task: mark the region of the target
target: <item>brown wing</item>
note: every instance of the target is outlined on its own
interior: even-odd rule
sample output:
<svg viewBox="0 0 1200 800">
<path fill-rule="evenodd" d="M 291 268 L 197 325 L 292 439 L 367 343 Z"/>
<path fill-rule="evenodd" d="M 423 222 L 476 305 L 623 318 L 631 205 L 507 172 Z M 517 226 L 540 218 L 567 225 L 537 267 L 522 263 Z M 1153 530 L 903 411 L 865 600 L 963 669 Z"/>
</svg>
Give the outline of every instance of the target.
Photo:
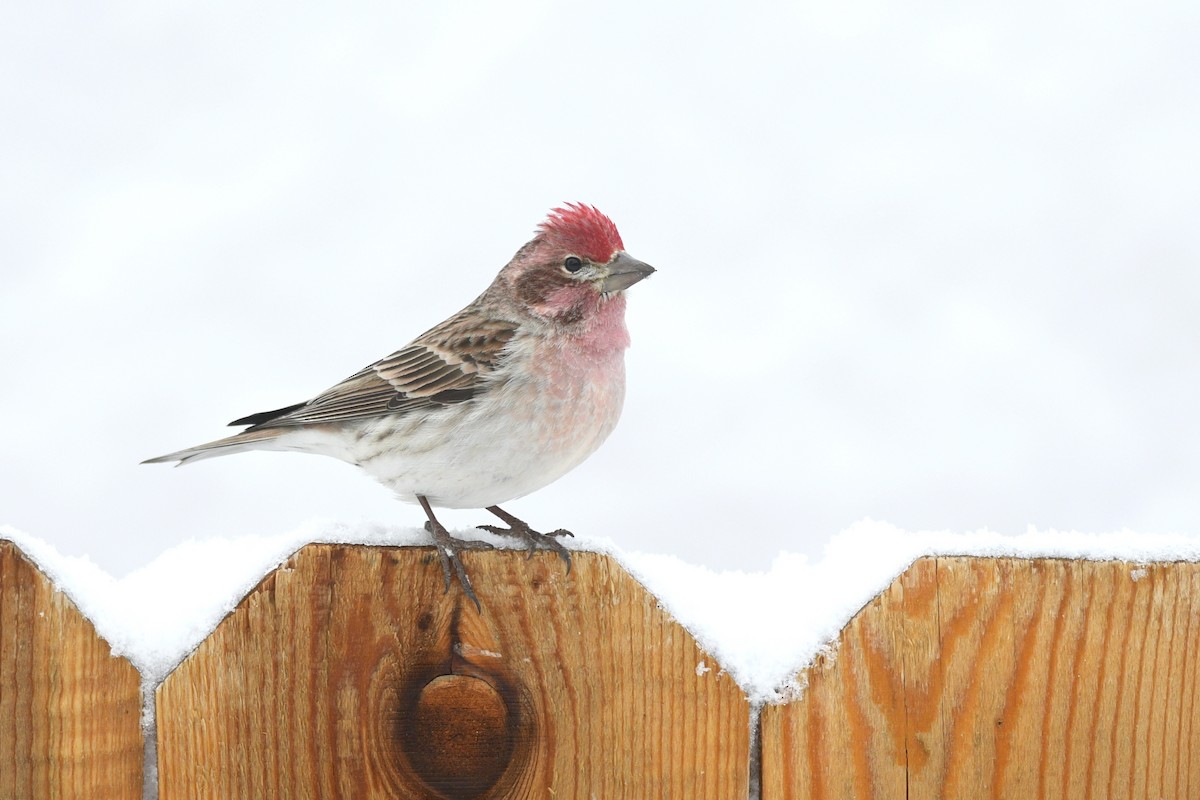
<svg viewBox="0 0 1200 800">
<path fill-rule="evenodd" d="M 430 330 L 406 347 L 369 366 L 307 403 L 251 416 L 232 424 L 254 424 L 252 429 L 338 422 L 366 417 L 409 412 L 416 409 L 464 402 L 484 391 L 487 385 L 484 378 L 496 369 L 505 346 L 515 335 L 517 324 L 508 321 L 481 319 L 476 308 L 470 307 Z"/>
</svg>

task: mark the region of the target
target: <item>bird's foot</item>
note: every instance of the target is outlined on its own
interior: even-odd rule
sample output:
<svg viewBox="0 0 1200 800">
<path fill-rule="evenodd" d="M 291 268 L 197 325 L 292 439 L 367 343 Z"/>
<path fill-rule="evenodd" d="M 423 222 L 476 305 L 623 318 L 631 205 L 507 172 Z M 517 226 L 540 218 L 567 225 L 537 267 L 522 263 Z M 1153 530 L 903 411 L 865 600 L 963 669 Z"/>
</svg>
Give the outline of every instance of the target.
<svg viewBox="0 0 1200 800">
<path fill-rule="evenodd" d="M 486 542 L 455 539 L 440 523 L 431 520 L 425 523 L 424 528 L 433 537 L 443 570 L 445 591 L 449 591 L 452 572 L 456 576 L 466 595 L 481 612 L 481 604 L 475 593 L 468 575 L 459 557 L 459 553 L 464 550 L 487 550 L 494 549 L 492 545 Z"/>
<path fill-rule="evenodd" d="M 487 509 L 508 524 L 507 528 L 491 525 L 476 526 L 480 529 L 503 537 L 514 538 L 524 543 L 528 557 L 539 551 L 555 552 L 565 563 L 568 574 L 571 568 L 571 552 L 558 541 L 558 537 L 573 537 L 574 533 L 564 529 L 558 529 L 549 533 L 542 533 L 533 529 L 526 523 L 493 505 Z"/>
</svg>

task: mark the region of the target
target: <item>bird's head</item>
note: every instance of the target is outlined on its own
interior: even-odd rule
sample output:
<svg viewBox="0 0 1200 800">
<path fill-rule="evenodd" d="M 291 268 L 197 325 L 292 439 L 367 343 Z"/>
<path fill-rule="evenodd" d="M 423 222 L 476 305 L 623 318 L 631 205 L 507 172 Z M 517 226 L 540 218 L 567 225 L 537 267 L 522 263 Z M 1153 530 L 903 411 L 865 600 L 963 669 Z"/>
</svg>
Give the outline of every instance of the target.
<svg viewBox="0 0 1200 800">
<path fill-rule="evenodd" d="M 569 202 L 565 207 L 555 208 L 538 228 L 536 236 L 521 249 L 501 274 L 522 306 L 537 316 L 550 321 L 573 325 L 594 317 L 609 300 L 620 297 L 623 291 L 653 273 L 654 268 L 628 255 L 615 225 L 608 217 L 592 206 Z"/>
</svg>

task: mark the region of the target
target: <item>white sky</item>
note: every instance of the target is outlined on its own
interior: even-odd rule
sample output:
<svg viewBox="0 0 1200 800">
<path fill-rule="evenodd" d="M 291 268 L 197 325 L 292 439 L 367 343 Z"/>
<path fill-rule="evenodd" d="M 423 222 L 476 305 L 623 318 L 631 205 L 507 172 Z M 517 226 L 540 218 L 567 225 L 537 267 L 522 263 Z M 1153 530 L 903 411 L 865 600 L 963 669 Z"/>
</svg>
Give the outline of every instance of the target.
<svg viewBox="0 0 1200 800">
<path fill-rule="evenodd" d="M 418 526 L 423 516 L 347 464 L 292 454 L 245 454 L 175 470 L 138 461 L 222 435 L 229 419 L 303 400 L 404 344 L 478 294 L 554 204 L 593 202 L 617 221 L 629 251 L 660 271 L 630 292 L 629 390 L 622 425 L 599 453 L 570 476 L 509 508 L 539 528 L 563 527 L 717 568 L 765 569 L 780 550 L 816 553 L 836 530 L 868 515 L 909 529 L 1044 528 L 1200 533 L 1200 14 L 1193 3 L 817 4 L 660 5 L 641 3 L 276 4 L 132 2 L 86 5 L 22 0 L 9 6 L 0 36 L 0 519 L 121 575 L 186 538 L 278 533 L 315 518 Z M 488 521 L 485 512 L 446 513 L 452 527 Z"/>
</svg>

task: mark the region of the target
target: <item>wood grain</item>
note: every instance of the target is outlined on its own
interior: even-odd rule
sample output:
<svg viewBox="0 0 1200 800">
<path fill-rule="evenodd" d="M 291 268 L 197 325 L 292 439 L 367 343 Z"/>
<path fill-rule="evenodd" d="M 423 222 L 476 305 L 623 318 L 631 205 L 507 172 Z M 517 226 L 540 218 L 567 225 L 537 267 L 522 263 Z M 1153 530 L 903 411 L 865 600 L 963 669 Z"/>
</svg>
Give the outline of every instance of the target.
<svg viewBox="0 0 1200 800">
<path fill-rule="evenodd" d="M 605 555 L 577 553 L 569 576 L 556 556 L 503 551 L 463 554 L 483 607 L 480 614 L 456 586 L 443 594 L 441 568 L 429 549 L 309 545 L 268 577 L 162 685 L 157 694 L 160 798 L 560 798 L 745 798 L 748 790 L 749 706 L 740 690 L 638 583 Z"/>
<path fill-rule="evenodd" d="M 1197 674 L 1200 669 L 1200 565 L 944 557 L 920 559 L 845 627 L 834 652 L 801 673 L 808 685 L 801 699 L 762 711 L 762 799 L 984 800 L 1192 800 L 1200 796 L 1200 727 L 1196 723 Z"/>
<path fill-rule="evenodd" d="M 143 747 L 140 726 L 141 699 L 138 673 L 127 660 L 116 658 L 88 620 L 10 541 L 0 541 L 0 798 L 18 800 L 36 799 L 133 800 L 142 796 Z"/>
</svg>

